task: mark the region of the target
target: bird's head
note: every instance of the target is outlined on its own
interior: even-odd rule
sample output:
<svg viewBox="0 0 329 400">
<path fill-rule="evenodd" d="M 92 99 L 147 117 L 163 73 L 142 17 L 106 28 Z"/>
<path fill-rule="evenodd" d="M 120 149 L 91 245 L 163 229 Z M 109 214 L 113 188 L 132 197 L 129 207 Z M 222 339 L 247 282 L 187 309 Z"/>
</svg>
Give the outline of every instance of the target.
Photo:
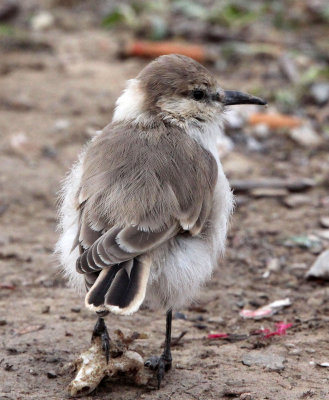
<svg viewBox="0 0 329 400">
<path fill-rule="evenodd" d="M 198 125 L 215 121 L 221 117 L 225 106 L 237 104 L 255 104 L 266 105 L 265 101 L 259 98 L 241 92 L 222 89 L 213 75 L 203 66 L 191 58 L 181 55 L 172 54 L 160 57 L 148 64 L 139 74 L 136 79 L 130 80 L 126 89 L 118 100 L 114 116 L 114 121 L 127 120 L 142 122 L 159 118 L 170 123 L 181 125 L 190 124 Z"/>
</svg>

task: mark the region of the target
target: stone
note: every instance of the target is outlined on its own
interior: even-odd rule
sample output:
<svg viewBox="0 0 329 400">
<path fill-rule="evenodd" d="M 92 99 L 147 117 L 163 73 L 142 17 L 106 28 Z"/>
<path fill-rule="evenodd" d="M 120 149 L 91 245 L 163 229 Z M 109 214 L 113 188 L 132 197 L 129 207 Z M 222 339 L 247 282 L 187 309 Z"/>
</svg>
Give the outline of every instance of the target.
<svg viewBox="0 0 329 400">
<path fill-rule="evenodd" d="M 289 208 L 296 208 L 305 205 L 311 204 L 312 202 L 312 198 L 309 196 L 301 194 L 295 194 L 288 196 L 283 199 L 283 203 Z"/>
<path fill-rule="evenodd" d="M 319 307 L 323 304 L 323 299 L 321 298 L 315 297 L 311 297 L 307 300 L 307 304 L 313 308 L 315 309 Z"/>
<path fill-rule="evenodd" d="M 253 133 L 255 137 L 261 140 L 268 139 L 271 134 L 271 132 L 267 124 L 258 124 L 253 127 Z"/>
<path fill-rule="evenodd" d="M 322 140 L 318 133 L 314 131 L 314 130 L 310 123 L 306 123 L 302 125 L 291 130 L 289 133 L 290 138 L 295 142 L 301 146 L 307 148 L 311 148 L 318 147 L 322 142 Z"/>
<path fill-rule="evenodd" d="M 48 371 L 47 374 L 47 376 L 49 379 L 53 379 L 57 377 L 57 374 L 53 371 Z"/>
<path fill-rule="evenodd" d="M 210 323 L 222 324 L 224 323 L 224 319 L 222 317 L 218 316 L 217 317 L 215 316 L 208 319 L 209 324 Z"/>
<path fill-rule="evenodd" d="M 325 228 L 329 228 L 329 217 L 321 217 L 320 220 L 320 225 Z"/>
<path fill-rule="evenodd" d="M 310 89 L 310 94 L 312 98 L 317 104 L 322 105 L 328 102 L 329 98 L 329 84 L 324 82 L 319 82 L 313 84 Z"/>
<path fill-rule="evenodd" d="M 243 355 L 242 364 L 249 366 L 257 365 L 262 366 L 269 370 L 274 371 L 280 371 L 284 369 L 284 365 L 285 359 L 284 357 L 277 354 L 261 352 L 259 351 L 251 351 Z"/>
<path fill-rule="evenodd" d="M 66 119 L 59 119 L 55 121 L 54 125 L 54 129 L 57 131 L 62 131 L 68 129 L 70 126 L 70 121 Z"/>
<path fill-rule="evenodd" d="M 289 192 L 285 189 L 281 188 L 256 188 L 251 190 L 250 189 L 250 194 L 254 197 L 259 198 L 278 197 L 285 197 L 288 193 Z"/>
<path fill-rule="evenodd" d="M 255 161 L 250 157 L 242 154 L 238 152 L 231 152 L 226 158 L 223 163 L 224 165 L 225 172 L 228 176 L 241 177 L 255 173 L 259 167 Z"/>
<path fill-rule="evenodd" d="M 322 230 L 318 230 L 313 233 L 317 234 L 315 235 L 322 239 L 329 240 L 329 229 L 326 229 Z"/>
<path fill-rule="evenodd" d="M 33 30 L 38 31 L 44 31 L 49 29 L 53 26 L 55 21 L 53 16 L 50 12 L 46 11 L 40 11 L 31 18 L 31 26 Z"/>
<path fill-rule="evenodd" d="M 48 305 L 46 305 L 42 307 L 41 312 L 43 314 L 48 314 L 50 310 L 50 306 Z"/>
<path fill-rule="evenodd" d="M 329 250 L 326 250 L 319 255 L 314 263 L 311 267 L 309 271 L 307 272 L 306 277 L 310 278 L 311 277 L 320 278 L 324 279 L 329 280 Z"/>
</svg>

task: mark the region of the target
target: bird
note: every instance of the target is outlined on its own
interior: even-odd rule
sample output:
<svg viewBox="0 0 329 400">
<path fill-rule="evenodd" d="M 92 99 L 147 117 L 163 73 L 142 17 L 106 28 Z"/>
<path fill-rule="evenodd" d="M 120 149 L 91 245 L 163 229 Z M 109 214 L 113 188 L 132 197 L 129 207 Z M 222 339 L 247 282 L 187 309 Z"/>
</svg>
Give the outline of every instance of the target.
<svg viewBox="0 0 329 400">
<path fill-rule="evenodd" d="M 183 55 L 171 54 L 158 57 L 143 68 L 137 77 L 128 81 L 125 89 L 117 100 L 112 121 L 86 145 L 64 182 L 62 190 L 59 223 L 60 234 L 56 248 L 64 273 L 72 286 L 85 294 L 85 306 L 98 316 L 92 337 L 98 336 L 102 339 L 104 354 L 108 361 L 110 341 L 104 318 L 107 314 L 132 315 L 145 305 L 154 309 L 163 309 L 166 313 L 166 335 L 164 349 L 160 356 L 151 356 L 144 364 L 155 372 L 159 388 L 165 374 L 172 366 L 171 343 L 172 313 L 193 301 L 202 287 L 211 277 L 219 257 L 224 251 L 229 219 L 234 205 L 233 196 L 215 145 L 222 132 L 226 107 L 237 104 L 267 104 L 263 99 L 239 91 L 222 89 L 214 75 L 197 61 Z"/>
</svg>

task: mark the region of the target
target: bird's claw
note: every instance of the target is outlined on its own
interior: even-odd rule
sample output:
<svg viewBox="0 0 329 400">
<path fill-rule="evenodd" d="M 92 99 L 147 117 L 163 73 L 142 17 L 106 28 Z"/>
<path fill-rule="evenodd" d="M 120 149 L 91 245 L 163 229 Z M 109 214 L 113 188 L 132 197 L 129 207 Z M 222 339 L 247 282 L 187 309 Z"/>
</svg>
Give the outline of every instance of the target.
<svg viewBox="0 0 329 400">
<path fill-rule="evenodd" d="M 102 345 L 102 349 L 104 352 L 106 358 L 107 364 L 109 360 L 110 348 L 110 338 L 103 318 L 98 318 L 98 319 L 95 325 L 92 336 L 92 342 L 96 337 L 100 337 Z"/>
<path fill-rule="evenodd" d="M 172 362 L 171 358 L 172 357 L 168 358 L 163 355 L 159 356 L 161 357 L 156 356 L 152 356 L 144 362 L 145 367 L 146 367 L 156 372 L 157 384 L 157 388 L 160 389 L 161 381 L 163 380 L 165 373 L 166 372 L 171 369 Z"/>
</svg>

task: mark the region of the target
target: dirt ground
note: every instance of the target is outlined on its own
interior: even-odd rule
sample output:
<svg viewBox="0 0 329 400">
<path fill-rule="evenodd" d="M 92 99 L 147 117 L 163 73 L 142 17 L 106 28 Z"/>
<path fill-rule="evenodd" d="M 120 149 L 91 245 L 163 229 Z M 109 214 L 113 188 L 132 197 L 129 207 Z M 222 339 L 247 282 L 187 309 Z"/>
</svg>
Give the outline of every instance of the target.
<svg viewBox="0 0 329 400">
<path fill-rule="evenodd" d="M 114 37 L 99 29 L 78 31 L 52 31 L 43 33 L 42 39 L 51 43 L 52 51 L 11 51 L 0 57 L 0 166 L 0 326 L 1 338 L 0 361 L 0 399 L 66 399 L 66 387 L 74 375 L 64 367 L 88 347 L 95 316 L 84 308 L 83 300 L 70 289 L 59 272 L 53 254 L 53 247 L 56 240 L 56 197 L 62 179 L 91 135 L 110 121 L 115 100 L 124 86 L 126 80 L 133 77 L 145 65 L 145 61 L 134 59 L 121 61 L 116 58 Z M 202 291 L 198 303 L 181 311 L 187 318 L 173 320 L 173 336 L 178 337 L 183 330 L 188 332 L 173 349 L 173 368 L 166 376 L 160 390 L 134 386 L 124 381 L 102 384 L 91 397 L 95 399 L 209 400 L 216 399 L 282 400 L 307 399 L 325 400 L 329 398 L 329 370 L 316 364 L 329 361 L 328 323 L 329 319 L 329 287 L 325 282 L 308 280 L 303 276 L 329 241 L 319 239 L 315 246 L 289 246 L 285 239 L 312 234 L 320 229 L 320 218 L 328 216 L 328 185 L 323 177 L 328 173 L 328 142 L 316 150 L 297 146 L 287 135 L 271 132 L 262 142 L 262 151 L 251 151 L 243 140 L 236 140 L 236 148 L 222 160 L 229 179 L 247 179 L 260 177 L 309 178 L 322 182 L 303 194 L 308 197 L 302 205 L 288 208 L 279 194 L 267 197 L 242 194 L 237 196 L 237 204 L 230 227 L 226 254 L 208 285 Z M 136 340 L 133 346 L 146 356 L 159 353 L 164 339 L 164 313 L 143 310 L 130 317 L 108 316 L 107 321 L 110 333 L 119 327 L 125 332 L 138 331 L 148 338 Z M 258 321 L 242 319 L 239 315 L 241 308 L 256 308 L 276 300 L 290 297 L 291 305 L 270 318 Z M 227 88 L 247 90 L 250 77 L 266 87 L 258 67 L 245 78 L 241 72 L 238 79 L 229 70 L 217 75 Z M 283 365 L 271 367 L 254 364 L 247 366 L 242 361 L 249 354 L 283 357 Z M 278 320 L 293 324 L 284 336 L 275 336 L 266 339 L 250 333 L 263 327 L 273 329 Z M 208 334 L 218 332 L 243 335 L 241 340 L 207 339 Z M 275 265 L 267 278 L 262 276 L 270 265 Z"/>
</svg>

